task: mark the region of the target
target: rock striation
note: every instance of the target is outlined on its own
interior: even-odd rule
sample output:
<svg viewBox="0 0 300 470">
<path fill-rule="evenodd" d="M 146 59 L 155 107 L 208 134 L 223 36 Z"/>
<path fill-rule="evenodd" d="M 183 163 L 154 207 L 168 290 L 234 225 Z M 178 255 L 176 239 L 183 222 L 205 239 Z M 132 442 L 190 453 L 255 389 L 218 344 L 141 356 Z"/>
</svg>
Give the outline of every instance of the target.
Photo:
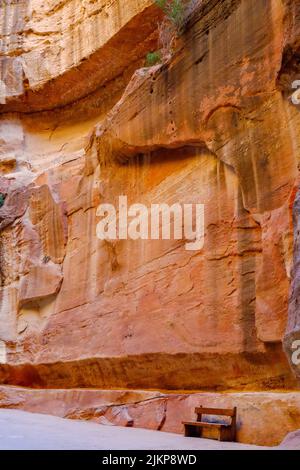
<svg viewBox="0 0 300 470">
<path fill-rule="evenodd" d="M 299 401 L 299 369 L 291 360 L 292 343 L 299 338 L 298 271 L 300 108 L 291 101 L 294 80 L 300 79 L 300 6 L 298 0 L 198 0 L 170 59 L 161 64 L 145 68 L 145 54 L 157 48 L 157 24 L 163 13 L 150 1 L 64 0 L 1 2 L 0 29 L 0 188 L 3 201 L 0 211 L 1 241 L 0 340 L 5 346 L 6 362 L 0 365 L 1 384 L 30 387 L 25 399 L 8 405 L 34 411 L 28 401 L 41 397 L 37 411 L 72 417 L 100 417 L 94 411 L 86 414 L 86 405 L 80 401 L 73 414 L 69 411 L 58 412 L 50 397 L 72 396 L 72 389 L 81 389 L 80 396 L 90 401 L 88 388 L 103 389 L 146 390 L 177 391 L 176 396 L 165 393 L 150 410 L 146 419 L 129 417 L 144 412 L 147 403 L 103 412 L 100 419 L 122 424 L 152 427 L 153 412 L 163 417 L 153 428 L 180 432 L 174 413 L 165 414 L 164 407 L 184 402 L 183 414 L 189 414 L 196 402 L 230 405 L 236 400 L 241 409 L 244 424 L 238 437 L 241 441 L 267 445 L 279 443 L 286 433 L 300 428 Z M 119 195 L 127 195 L 129 203 L 205 204 L 205 233 L 203 250 L 187 252 L 184 240 L 135 240 L 101 241 L 96 236 L 99 203 L 118 205 Z M 266 421 L 272 399 L 280 403 L 278 431 L 268 438 L 260 430 L 254 438 L 256 418 L 251 413 L 251 399 Z M 203 394 L 181 396 L 182 391 L 197 391 Z M 9 396 L 21 393 L 7 386 Z M 219 392 L 231 392 L 229 402 Z"/>
</svg>

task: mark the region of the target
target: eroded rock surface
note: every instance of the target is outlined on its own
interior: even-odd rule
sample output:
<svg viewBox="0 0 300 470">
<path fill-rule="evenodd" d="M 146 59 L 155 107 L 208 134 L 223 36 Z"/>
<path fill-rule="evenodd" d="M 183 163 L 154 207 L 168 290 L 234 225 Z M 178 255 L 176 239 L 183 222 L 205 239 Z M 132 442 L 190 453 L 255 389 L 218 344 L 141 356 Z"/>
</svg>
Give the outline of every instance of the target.
<svg viewBox="0 0 300 470">
<path fill-rule="evenodd" d="M 122 73 L 125 67 L 139 60 L 144 54 L 145 42 L 151 47 L 151 36 L 155 29 L 160 13 L 151 0 L 124 1 L 106 0 L 66 0 L 22 0 L 15 2 L 3 0 L 1 6 L 0 30 L 2 31 L 1 42 L 1 67 L 3 71 L 0 84 L 0 102 L 5 110 L 26 112 L 53 108 L 68 104 L 87 95 Z"/>
<path fill-rule="evenodd" d="M 285 346 L 298 335 L 298 310 L 292 307 L 297 299 L 297 254 L 293 256 L 293 239 L 298 220 L 292 219 L 292 208 L 299 184 L 300 108 L 291 102 L 292 82 L 300 77 L 300 8 L 297 0 L 203 0 L 194 11 L 172 57 L 165 63 L 143 69 L 145 53 L 157 47 L 157 23 L 162 13 L 149 1 L 25 1 L 3 2 L 1 55 L 0 188 L 4 203 L 0 209 L 1 249 L 0 340 L 6 343 L 7 362 L 0 367 L 1 383 L 43 388 L 74 388 L 78 387 L 175 390 L 242 391 L 291 390 L 284 403 L 298 403 L 298 381 L 281 346 L 290 314 Z M 185 240 L 137 240 L 101 241 L 96 237 L 97 209 L 100 203 L 118 204 L 119 195 L 128 195 L 128 203 L 201 203 L 205 205 L 205 243 L 201 251 L 186 251 Z M 101 419 L 126 425 L 136 422 L 131 409 L 105 413 Z M 158 403 L 156 428 L 164 427 L 166 396 Z M 219 407 L 221 395 L 207 397 Z M 290 277 L 295 288 L 289 300 Z M 151 427 L 150 413 L 142 425 Z"/>
</svg>

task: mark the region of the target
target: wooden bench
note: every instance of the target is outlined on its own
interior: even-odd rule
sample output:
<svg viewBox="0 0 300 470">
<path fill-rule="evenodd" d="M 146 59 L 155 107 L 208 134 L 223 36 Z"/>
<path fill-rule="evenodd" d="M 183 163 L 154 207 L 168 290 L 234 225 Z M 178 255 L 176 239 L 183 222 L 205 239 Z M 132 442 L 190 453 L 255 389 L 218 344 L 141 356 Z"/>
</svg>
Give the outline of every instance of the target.
<svg viewBox="0 0 300 470">
<path fill-rule="evenodd" d="M 236 420 L 237 408 L 229 409 L 207 408 L 201 406 L 194 409 L 197 416 L 197 421 L 184 421 L 184 435 L 190 437 L 204 437 L 217 439 L 220 441 L 236 441 Z M 202 415 L 222 416 L 231 417 L 231 422 L 227 424 L 211 422 L 202 421 Z"/>
</svg>

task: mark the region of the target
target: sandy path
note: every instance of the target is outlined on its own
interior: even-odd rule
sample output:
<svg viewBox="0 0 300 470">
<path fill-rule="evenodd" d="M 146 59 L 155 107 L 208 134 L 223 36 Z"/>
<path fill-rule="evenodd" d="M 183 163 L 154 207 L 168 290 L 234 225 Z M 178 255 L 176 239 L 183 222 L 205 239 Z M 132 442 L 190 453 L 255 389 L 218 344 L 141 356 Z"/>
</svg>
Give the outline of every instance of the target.
<svg viewBox="0 0 300 470">
<path fill-rule="evenodd" d="M 120 449 L 135 450 L 140 449 L 149 450 L 154 449 L 167 450 L 176 449 L 180 450 L 211 449 L 265 449 L 267 448 L 235 443 L 222 443 L 212 440 L 192 438 L 185 438 L 180 435 L 143 429 L 105 426 L 90 422 L 70 420 L 47 415 L 29 413 L 17 410 L 0 409 L 0 450 L 20 449 L 37 450 L 55 449 L 64 450 L 113 450 Z"/>
</svg>

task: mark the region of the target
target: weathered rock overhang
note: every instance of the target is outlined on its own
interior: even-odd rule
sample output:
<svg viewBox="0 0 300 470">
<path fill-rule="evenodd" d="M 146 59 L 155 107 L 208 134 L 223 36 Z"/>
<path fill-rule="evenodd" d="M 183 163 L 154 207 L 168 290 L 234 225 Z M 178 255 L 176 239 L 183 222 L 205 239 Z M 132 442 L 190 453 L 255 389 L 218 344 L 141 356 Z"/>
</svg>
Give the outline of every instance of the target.
<svg viewBox="0 0 300 470">
<path fill-rule="evenodd" d="M 95 233 L 90 241 L 98 198 L 115 196 L 120 180 L 132 188 L 132 179 L 140 173 L 129 165 L 137 156 L 150 154 L 148 168 L 153 154 L 174 164 L 170 171 L 183 182 L 188 175 L 181 171 L 179 160 L 183 161 L 188 150 L 195 153 L 187 158 L 200 176 L 209 168 L 207 187 L 216 187 L 215 200 L 232 200 L 239 210 L 226 220 L 216 218 L 208 225 L 209 253 L 205 260 L 210 267 L 207 272 L 215 290 L 200 312 L 208 326 L 210 321 L 219 333 L 217 338 L 186 343 L 186 351 L 182 351 L 182 335 L 186 341 L 184 317 L 179 315 L 178 352 L 171 341 L 175 335 L 171 320 L 160 326 L 169 341 L 162 352 L 152 346 L 154 331 L 148 330 L 146 314 L 133 333 L 130 328 L 136 313 L 150 313 L 153 302 L 158 325 L 156 298 L 165 306 L 165 297 L 144 289 L 139 305 L 126 317 L 125 299 L 111 296 L 120 306 L 107 307 L 109 284 L 122 285 L 120 271 L 110 269 L 111 259 L 103 247 L 94 246 L 89 258 L 99 252 L 107 265 L 94 287 L 88 273 L 92 271 L 83 260 L 85 281 L 78 277 L 78 287 L 68 286 L 75 274 L 73 261 L 63 256 L 63 283 L 48 295 L 56 296 L 50 318 L 38 323 L 40 329 L 19 328 L 17 341 L 8 342 L 9 363 L 0 369 L 5 383 L 42 387 L 162 387 L 172 389 L 260 390 L 297 388 L 281 346 L 286 320 L 290 257 L 289 215 L 297 181 L 300 119 L 298 110 L 289 101 L 287 80 L 284 92 L 281 84 L 291 62 L 283 58 L 290 44 L 297 57 L 297 40 L 285 34 L 287 29 L 298 30 L 297 15 L 287 15 L 287 2 L 243 0 L 205 1 L 182 38 L 176 53 L 168 64 L 137 72 L 120 100 L 101 124 L 93 131 L 84 155 L 85 165 L 67 189 L 74 191 L 74 200 L 68 200 L 65 177 L 42 175 L 37 185 L 43 188 L 42 180 L 55 187 L 55 195 L 62 195 L 63 205 L 71 226 L 87 225 L 87 232 L 69 236 L 71 253 L 77 239 L 87 240 L 83 250 L 94 243 Z M 35 91 L 29 87 L 25 94 L 4 104 L 2 112 L 35 113 L 37 120 L 47 109 L 59 113 L 103 88 L 107 80 L 114 80 L 129 65 L 138 63 L 156 40 L 157 11 L 150 7 L 129 22 L 109 42 L 83 62 Z M 203 262 L 196 259 L 175 288 L 183 292 L 169 310 L 186 295 L 196 291 L 204 280 L 197 277 Z M 229 272 L 229 262 L 238 259 L 236 285 L 222 296 L 217 296 L 223 273 Z M 224 226 L 233 226 L 234 240 L 220 237 L 220 244 L 231 240 L 224 253 L 213 253 L 211 247 L 216 241 L 216 226 L 223 235 Z M 103 60 L 114 62 L 114 51 L 122 43 L 125 49 L 108 76 L 104 74 Z M 131 56 L 131 43 L 125 40 L 136 28 L 140 35 L 141 48 Z M 68 325 L 82 320 L 85 337 L 82 345 L 73 325 L 69 334 Z M 191 334 L 199 327 L 199 338 L 202 331 L 197 322 L 200 303 L 198 298 L 190 328 Z M 116 337 L 112 347 L 110 335 L 95 341 L 95 328 L 113 333 Z M 235 325 L 231 351 L 224 330 L 230 327 L 234 317 Z M 88 289 L 91 284 L 97 295 L 90 297 L 81 292 L 82 284 Z M 95 196 L 92 189 L 99 183 L 97 173 L 101 170 L 101 194 Z M 51 214 L 55 212 L 55 224 L 62 225 L 55 204 L 51 204 Z M 140 354 L 135 354 L 129 339 L 133 337 Z M 194 282 L 185 281 L 193 268 Z M 93 74 L 91 81 L 83 79 L 91 69 Z M 82 212 L 81 224 L 75 218 Z M 87 309 L 96 304 L 91 315 Z M 206 165 L 195 168 L 203 160 Z M 133 266 L 138 258 L 132 256 Z"/>
</svg>

